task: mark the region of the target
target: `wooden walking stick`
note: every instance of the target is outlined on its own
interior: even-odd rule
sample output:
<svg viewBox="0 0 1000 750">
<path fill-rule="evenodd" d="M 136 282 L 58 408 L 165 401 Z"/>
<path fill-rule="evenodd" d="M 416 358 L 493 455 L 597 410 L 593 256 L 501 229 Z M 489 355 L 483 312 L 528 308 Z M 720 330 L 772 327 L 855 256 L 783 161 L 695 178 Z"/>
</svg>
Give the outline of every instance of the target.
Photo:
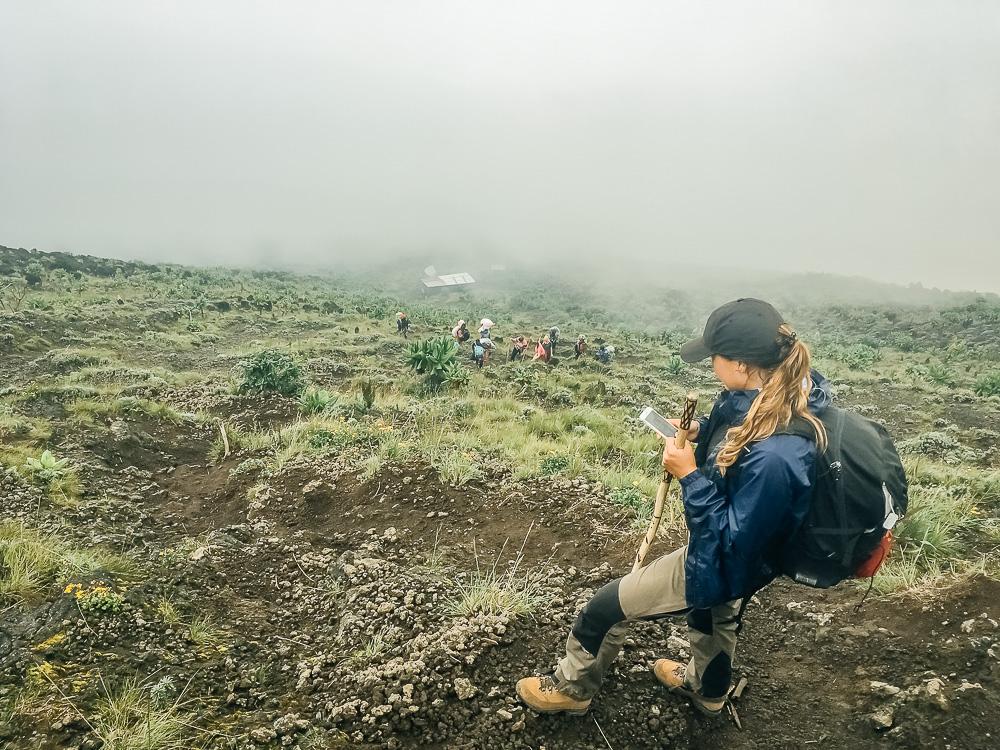
<svg viewBox="0 0 1000 750">
<path fill-rule="evenodd" d="M 643 567 L 645 557 L 656 536 L 662 515 L 666 497 L 673 477 L 665 469 L 655 497 L 653 516 L 644 538 L 635 556 L 632 572 L 636 572 Z M 682 447 L 686 444 L 687 438 L 697 405 L 697 392 L 688 392 L 678 430 L 674 438 L 677 446 Z"/>
</svg>

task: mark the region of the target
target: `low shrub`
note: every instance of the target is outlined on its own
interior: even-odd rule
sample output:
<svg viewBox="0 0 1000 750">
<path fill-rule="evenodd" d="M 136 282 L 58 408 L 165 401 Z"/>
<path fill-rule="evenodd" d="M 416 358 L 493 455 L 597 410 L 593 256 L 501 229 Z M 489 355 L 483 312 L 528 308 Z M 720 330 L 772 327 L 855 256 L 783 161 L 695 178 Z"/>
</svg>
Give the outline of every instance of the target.
<svg viewBox="0 0 1000 750">
<path fill-rule="evenodd" d="M 286 396 L 296 396 L 300 394 L 304 386 L 302 371 L 291 356 L 274 349 L 259 352 L 240 360 L 235 369 L 238 393 L 249 393 L 276 392 Z"/>
<path fill-rule="evenodd" d="M 947 433 L 934 431 L 922 433 L 915 437 L 899 442 L 898 447 L 901 454 L 922 455 L 950 464 L 956 464 L 974 461 L 979 457 L 976 451 L 961 444 L 953 437 Z"/>
<path fill-rule="evenodd" d="M 853 346 L 840 351 L 837 358 L 843 362 L 852 370 L 864 370 L 870 368 L 879 358 L 879 351 L 873 347 L 866 344 L 857 344 Z"/>
<path fill-rule="evenodd" d="M 542 475 L 551 476 L 564 471 L 571 465 L 571 460 L 568 456 L 562 455 L 553 455 L 545 458 L 540 462 L 539 470 Z"/>
</svg>

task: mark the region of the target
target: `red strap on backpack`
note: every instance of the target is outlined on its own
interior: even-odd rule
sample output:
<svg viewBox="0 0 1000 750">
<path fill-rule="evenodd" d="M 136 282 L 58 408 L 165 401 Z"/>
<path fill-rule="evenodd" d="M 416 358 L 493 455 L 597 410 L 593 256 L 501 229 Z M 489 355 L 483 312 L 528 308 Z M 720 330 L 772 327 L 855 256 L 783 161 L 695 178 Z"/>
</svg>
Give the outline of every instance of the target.
<svg viewBox="0 0 1000 750">
<path fill-rule="evenodd" d="M 893 538 L 891 530 L 885 533 L 878 546 L 874 549 L 872 553 L 854 572 L 854 577 L 859 578 L 869 578 L 875 575 L 878 570 L 890 553 L 892 546 Z"/>
</svg>

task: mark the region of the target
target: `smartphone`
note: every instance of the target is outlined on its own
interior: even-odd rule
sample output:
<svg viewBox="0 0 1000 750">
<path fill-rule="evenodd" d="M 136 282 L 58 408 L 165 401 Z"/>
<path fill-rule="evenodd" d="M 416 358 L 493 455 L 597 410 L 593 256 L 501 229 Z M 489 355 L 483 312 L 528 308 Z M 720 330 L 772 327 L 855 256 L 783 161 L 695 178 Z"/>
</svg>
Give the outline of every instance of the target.
<svg viewBox="0 0 1000 750">
<path fill-rule="evenodd" d="M 661 437 L 666 438 L 673 437 L 677 434 L 677 429 L 655 410 L 651 406 L 647 406 L 642 409 L 639 416 L 639 420 L 658 433 Z"/>
</svg>

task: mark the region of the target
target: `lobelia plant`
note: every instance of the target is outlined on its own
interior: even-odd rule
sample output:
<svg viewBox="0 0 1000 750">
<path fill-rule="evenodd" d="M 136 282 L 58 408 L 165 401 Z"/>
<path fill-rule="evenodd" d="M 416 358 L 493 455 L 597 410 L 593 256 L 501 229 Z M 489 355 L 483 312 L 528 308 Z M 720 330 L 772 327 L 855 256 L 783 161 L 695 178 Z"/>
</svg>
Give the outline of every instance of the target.
<svg viewBox="0 0 1000 750">
<path fill-rule="evenodd" d="M 950 387 L 954 387 L 957 382 L 956 378 L 953 372 L 945 365 L 937 363 L 932 363 L 926 367 L 926 377 L 933 384 Z"/>
<path fill-rule="evenodd" d="M 666 372 L 671 375 L 678 375 L 682 373 L 684 369 L 684 363 L 680 356 L 672 355 L 668 360 L 665 366 Z"/>
<path fill-rule="evenodd" d="M 974 386 L 974 390 L 977 395 L 985 397 L 991 396 L 1000 395 L 1000 370 L 983 375 L 977 379 Z"/>
<path fill-rule="evenodd" d="M 309 387 L 303 392 L 299 398 L 299 407 L 300 411 L 306 414 L 319 414 L 326 411 L 336 404 L 337 400 L 337 396 L 326 390 L 313 387 Z"/>
<path fill-rule="evenodd" d="M 39 458 L 28 457 L 25 462 L 25 466 L 35 482 L 45 487 L 49 486 L 54 482 L 66 476 L 70 471 L 67 467 L 69 462 L 68 458 L 58 459 L 46 448 Z"/>
<path fill-rule="evenodd" d="M 433 388 L 438 388 L 444 385 L 458 385 L 467 381 L 468 375 L 457 362 L 458 345 L 448 336 L 442 337 L 412 343 L 407 351 L 406 363 L 419 374 L 425 375 L 427 384 Z"/>
</svg>

